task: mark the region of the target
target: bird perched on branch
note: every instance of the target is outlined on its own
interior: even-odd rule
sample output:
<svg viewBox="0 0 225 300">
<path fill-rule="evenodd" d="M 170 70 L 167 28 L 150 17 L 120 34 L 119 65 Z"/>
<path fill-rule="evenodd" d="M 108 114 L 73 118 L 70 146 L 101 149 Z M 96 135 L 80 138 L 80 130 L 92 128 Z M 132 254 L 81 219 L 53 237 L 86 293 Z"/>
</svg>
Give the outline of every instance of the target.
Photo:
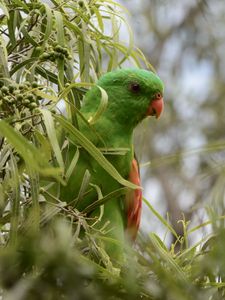
<svg viewBox="0 0 225 300">
<path fill-rule="evenodd" d="M 96 85 L 91 88 L 87 93 L 85 97 L 81 112 L 86 121 L 79 117 L 79 130 L 85 137 L 97 147 L 112 166 L 111 171 L 106 168 L 101 158 L 91 155 L 88 149 L 88 141 L 86 148 L 79 145 L 79 141 L 74 138 L 69 148 L 67 160 L 71 163 L 78 146 L 79 152 L 79 158 L 72 174 L 69 178 L 65 187 L 62 187 L 60 194 L 60 199 L 74 205 L 81 211 L 87 212 L 93 216 L 98 216 L 99 220 L 97 226 L 102 226 L 108 222 L 109 233 L 108 234 L 112 242 L 107 242 L 105 248 L 112 260 L 116 260 L 123 256 L 123 249 L 118 244 L 113 242 L 113 239 L 117 240 L 122 246 L 126 239 L 126 235 L 130 239 L 135 239 L 140 224 L 142 195 L 140 184 L 140 175 L 137 161 L 134 155 L 133 142 L 133 132 L 136 126 L 145 118 L 149 116 L 159 117 L 163 110 L 163 84 L 159 77 L 152 72 L 141 69 L 131 68 L 114 71 L 107 73 L 100 78 Z M 118 180 L 116 171 L 125 179 L 124 182 Z M 121 189 L 122 185 L 127 186 L 127 189 Z"/>
</svg>

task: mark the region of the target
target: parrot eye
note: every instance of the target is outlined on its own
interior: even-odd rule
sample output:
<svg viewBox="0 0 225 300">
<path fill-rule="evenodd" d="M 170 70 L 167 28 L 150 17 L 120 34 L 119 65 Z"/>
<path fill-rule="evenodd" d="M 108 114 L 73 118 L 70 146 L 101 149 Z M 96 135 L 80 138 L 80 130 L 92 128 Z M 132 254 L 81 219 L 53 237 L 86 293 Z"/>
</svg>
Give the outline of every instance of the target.
<svg viewBox="0 0 225 300">
<path fill-rule="evenodd" d="M 162 97 L 161 93 L 159 92 L 157 92 L 154 97 L 155 100 L 160 100 Z"/>
<path fill-rule="evenodd" d="M 133 83 L 131 83 L 129 87 L 130 91 L 135 92 L 133 93 L 138 93 L 140 91 L 140 87 L 139 83 L 135 82 Z"/>
</svg>

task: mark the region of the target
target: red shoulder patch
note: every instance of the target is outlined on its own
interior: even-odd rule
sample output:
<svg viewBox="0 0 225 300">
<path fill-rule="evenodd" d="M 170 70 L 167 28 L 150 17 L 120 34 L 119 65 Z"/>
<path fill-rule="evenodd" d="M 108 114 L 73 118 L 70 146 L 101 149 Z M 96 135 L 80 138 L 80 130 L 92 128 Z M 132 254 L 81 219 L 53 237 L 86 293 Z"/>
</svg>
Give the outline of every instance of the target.
<svg viewBox="0 0 225 300">
<path fill-rule="evenodd" d="M 139 227 L 141 218 L 142 200 L 142 190 L 140 189 L 134 189 L 136 190 L 131 190 L 127 193 L 126 197 L 127 211 L 127 227 L 126 229 L 130 238 L 133 240 L 135 240 Z M 140 186 L 140 176 L 138 164 L 137 160 L 134 158 L 132 161 L 131 168 L 129 176 L 129 180 L 136 185 Z"/>
</svg>

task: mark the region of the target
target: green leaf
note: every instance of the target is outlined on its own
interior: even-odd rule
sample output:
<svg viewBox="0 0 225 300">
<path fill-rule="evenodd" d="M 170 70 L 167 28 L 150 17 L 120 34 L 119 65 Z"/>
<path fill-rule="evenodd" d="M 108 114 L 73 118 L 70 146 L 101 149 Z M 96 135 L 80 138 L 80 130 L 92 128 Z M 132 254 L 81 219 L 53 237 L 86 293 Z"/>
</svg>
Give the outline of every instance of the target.
<svg viewBox="0 0 225 300">
<path fill-rule="evenodd" d="M 63 21 L 63 17 L 61 13 L 57 11 L 54 11 L 55 19 L 56 24 L 54 25 L 56 26 L 57 40 L 58 44 L 63 47 L 65 46 L 64 27 Z M 57 59 L 58 71 L 58 79 L 59 87 L 60 89 L 64 87 L 64 63 L 65 65 L 64 59 L 60 58 Z"/>
<path fill-rule="evenodd" d="M 19 220 L 20 202 L 20 182 L 18 168 L 16 160 L 12 153 L 11 152 L 9 163 L 9 167 L 11 175 L 12 183 L 12 189 L 11 200 L 12 212 L 11 217 L 10 236 L 10 244 L 14 245 L 16 243 L 19 224 Z"/>
<path fill-rule="evenodd" d="M 50 36 L 52 32 L 53 26 L 53 20 L 52 11 L 49 6 L 45 3 L 43 3 L 44 9 L 45 7 L 46 17 L 46 22 L 44 24 L 45 29 L 46 27 L 44 34 L 44 41 L 47 41 Z M 44 23 L 44 18 L 43 21 Z"/>
<path fill-rule="evenodd" d="M 42 109 L 39 111 L 41 111 L 46 129 L 52 148 L 53 152 L 55 153 L 56 159 L 61 169 L 64 170 L 65 167 L 64 164 L 61 151 L 59 145 L 55 128 L 54 120 L 50 111 Z"/>
<path fill-rule="evenodd" d="M 0 123 L 0 130 L 1 136 L 2 136 L 6 137 L 8 141 L 16 150 L 19 153 L 26 163 L 28 165 L 33 169 L 39 172 L 41 175 L 46 176 L 51 176 L 62 182 L 62 181 L 59 176 L 61 174 L 61 170 L 58 168 L 54 168 L 50 166 L 43 152 L 40 151 L 40 149 L 34 147 L 34 145 L 32 144 L 24 137 L 12 127 L 5 122 L 6 121 L 1 120 Z"/>
<path fill-rule="evenodd" d="M 91 50 L 90 43 L 88 35 L 88 27 L 86 23 L 82 21 L 82 33 L 83 39 L 78 43 L 79 49 L 80 70 L 81 81 L 89 82 L 90 80 L 90 56 Z"/>
<path fill-rule="evenodd" d="M 63 19 L 62 14 L 58 11 L 54 11 L 55 19 L 56 25 L 55 23 L 57 36 L 57 41 L 59 44 L 60 45 L 64 47 L 65 45 L 64 28 Z"/>
<path fill-rule="evenodd" d="M 73 206 L 76 207 L 77 207 L 78 204 L 83 197 L 84 193 L 85 193 L 90 182 L 91 175 L 88 169 L 86 169 L 84 174 L 80 188 L 78 195 L 78 197 L 73 201 L 71 202 L 73 202 Z"/>
<path fill-rule="evenodd" d="M 162 259 L 162 260 L 166 262 L 171 269 L 174 274 L 179 278 L 179 280 L 183 281 L 184 283 L 188 283 L 188 279 L 187 279 L 186 275 L 181 268 L 175 261 L 172 257 L 170 253 L 169 253 L 165 250 L 165 246 L 162 247 L 162 242 L 156 234 L 152 233 L 149 234 L 149 235 L 151 242 L 154 247 L 156 252 Z"/>
<path fill-rule="evenodd" d="M 169 229 L 172 234 L 176 237 L 177 240 L 178 238 L 178 236 L 176 232 L 170 224 L 157 212 L 147 199 L 143 197 L 143 200 L 144 202 L 152 212 L 161 222 L 161 223 L 165 225 L 165 227 Z"/>
<path fill-rule="evenodd" d="M 78 147 L 73 157 L 67 170 L 65 175 L 66 179 L 66 181 L 68 181 L 74 170 L 79 158 L 79 149 Z"/>
<path fill-rule="evenodd" d="M 8 60 L 6 48 L 5 49 L 4 44 L 2 40 L 0 38 L 0 78 L 1 78 L 5 79 L 10 77 L 8 67 L 8 63 L 7 59 Z"/>
<path fill-rule="evenodd" d="M 57 75 L 56 75 L 52 72 L 41 66 L 36 66 L 36 69 L 34 70 L 38 71 L 36 72 L 46 79 L 52 83 L 58 84 L 58 79 Z"/>
<path fill-rule="evenodd" d="M 37 47 L 39 45 L 32 37 L 24 26 L 27 21 L 28 20 L 24 20 L 21 25 L 21 28 L 18 30 L 22 32 L 27 43 L 29 43 L 35 47 Z M 22 19 L 21 20 L 22 22 Z"/>
<path fill-rule="evenodd" d="M 39 192 L 40 188 L 39 183 L 39 175 L 37 171 L 32 168 L 31 168 L 29 164 L 27 164 L 27 168 L 30 181 L 30 186 L 32 205 L 31 215 L 30 218 L 32 215 L 33 220 L 32 224 L 32 228 L 36 233 L 39 229 L 40 215 L 39 196 Z"/>
<path fill-rule="evenodd" d="M 46 209 L 42 215 L 40 221 L 40 225 L 42 226 L 44 225 L 60 212 L 62 209 L 68 205 L 68 203 L 59 201 L 57 204 L 51 202 L 49 203 L 51 206 L 46 208 Z"/>
<path fill-rule="evenodd" d="M 44 99 L 46 99 L 56 103 L 58 100 L 58 98 L 57 97 L 53 95 L 48 93 L 49 94 L 42 92 L 44 91 L 41 91 L 37 89 L 38 90 L 34 90 L 34 93 L 39 96 L 40 96 Z"/>
<path fill-rule="evenodd" d="M 51 159 L 52 151 L 49 139 L 41 132 L 36 129 L 34 132 L 36 139 L 38 143 L 39 146 L 40 144 L 40 150 L 45 153 L 45 157 L 49 160 Z"/>
<path fill-rule="evenodd" d="M 129 181 L 125 180 L 119 173 L 115 168 L 104 156 L 95 145 L 88 140 L 84 135 L 62 116 L 55 115 L 56 120 L 60 123 L 63 128 L 74 137 L 81 146 L 96 160 L 106 172 L 107 172 L 116 180 L 121 184 L 130 188 L 135 189 L 140 188 L 139 186 L 135 185 Z"/>
<path fill-rule="evenodd" d="M 4 14 L 8 19 L 9 17 L 9 13 L 7 7 L 2 3 L 0 3 L 0 7 L 2 10 Z"/>
<path fill-rule="evenodd" d="M 100 90 L 101 94 L 101 98 L 99 106 L 97 110 L 94 115 L 89 118 L 88 120 L 89 124 L 93 125 L 99 118 L 106 109 L 108 104 L 108 96 L 105 90 L 100 87 L 101 86 L 96 85 Z"/>
<path fill-rule="evenodd" d="M 10 76 L 11 76 L 20 69 L 27 65 L 29 65 L 29 64 L 34 62 L 38 60 L 36 57 L 31 57 L 33 58 L 30 58 L 21 62 L 21 63 L 15 65 L 15 66 L 10 72 Z"/>
<path fill-rule="evenodd" d="M 66 20 L 64 20 L 64 22 L 65 26 L 75 33 L 77 35 L 78 35 L 82 36 L 82 32 L 81 30 L 76 23 L 72 23 Z"/>
<path fill-rule="evenodd" d="M 105 155 L 124 155 L 130 151 L 130 148 L 121 147 L 113 148 L 107 147 L 109 148 L 97 148 Z"/>
<path fill-rule="evenodd" d="M 121 196 L 125 195 L 128 191 L 128 188 L 126 187 L 122 187 L 124 188 L 121 188 L 112 192 L 96 201 L 91 204 L 85 208 L 82 212 L 87 214 L 93 211 L 98 207 L 104 204 L 108 201 L 112 199 L 117 199 Z"/>
<path fill-rule="evenodd" d="M 97 18 L 98 24 L 99 27 L 102 32 L 104 31 L 104 25 L 102 15 L 101 16 L 100 12 L 98 8 L 95 7 L 97 6 L 93 6 L 93 10 Z"/>
<path fill-rule="evenodd" d="M 25 1 L 15 0 L 13 0 L 14 4 L 15 4 L 19 7 L 21 7 L 27 12 L 29 12 L 29 8 L 26 4 Z"/>
<path fill-rule="evenodd" d="M 80 83 L 73 83 L 68 86 L 69 87 L 64 88 L 62 92 L 61 92 L 59 96 L 59 100 L 64 98 L 71 90 L 71 89 L 76 88 L 82 87 L 87 88 L 94 86 L 95 86 L 94 84 L 90 83 L 82 82 L 78 82 Z"/>
</svg>

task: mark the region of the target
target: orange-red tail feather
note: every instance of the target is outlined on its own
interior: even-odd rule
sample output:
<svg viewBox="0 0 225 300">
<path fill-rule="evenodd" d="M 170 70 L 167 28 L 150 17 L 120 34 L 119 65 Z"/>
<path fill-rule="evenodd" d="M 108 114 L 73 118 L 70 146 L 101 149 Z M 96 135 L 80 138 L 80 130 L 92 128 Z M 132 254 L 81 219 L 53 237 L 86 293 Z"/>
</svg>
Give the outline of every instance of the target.
<svg viewBox="0 0 225 300">
<path fill-rule="evenodd" d="M 142 200 L 142 190 L 140 189 L 130 190 L 126 197 L 127 207 L 127 229 L 129 237 L 134 240 L 136 237 L 139 227 L 141 218 Z M 134 158 L 132 162 L 131 168 L 129 176 L 129 180 L 136 185 L 140 186 L 140 176 L 138 164 L 137 160 Z"/>
</svg>

